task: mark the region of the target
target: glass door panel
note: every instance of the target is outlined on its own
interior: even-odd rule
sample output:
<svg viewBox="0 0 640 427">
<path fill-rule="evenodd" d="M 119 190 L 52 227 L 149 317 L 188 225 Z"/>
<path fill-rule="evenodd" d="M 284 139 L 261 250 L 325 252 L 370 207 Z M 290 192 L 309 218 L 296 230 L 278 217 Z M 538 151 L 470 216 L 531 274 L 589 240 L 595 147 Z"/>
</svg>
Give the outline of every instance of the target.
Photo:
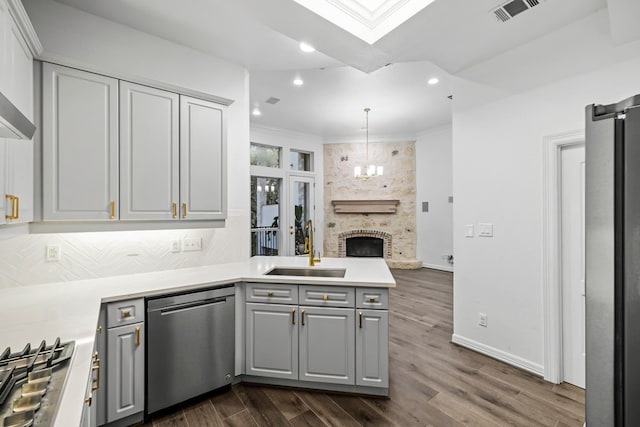
<svg viewBox="0 0 640 427">
<path fill-rule="evenodd" d="M 280 205 L 281 179 L 252 176 L 251 179 L 251 255 L 261 255 L 274 256 L 280 254 L 280 245 L 279 241 L 280 229 Z"/>
<path fill-rule="evenodd" d="M 289 200 L 288 204 L 289 222 L 289 236 L 288 249 L 289 255 L 303 255 L 305 252 L 305 238 L 306 234 L 304 228 L 308 220 L 313 220 L 315 207 L 314 202 L 314 177 L 298 176 L 291 175 L 289 178 Z"/>
</svg>

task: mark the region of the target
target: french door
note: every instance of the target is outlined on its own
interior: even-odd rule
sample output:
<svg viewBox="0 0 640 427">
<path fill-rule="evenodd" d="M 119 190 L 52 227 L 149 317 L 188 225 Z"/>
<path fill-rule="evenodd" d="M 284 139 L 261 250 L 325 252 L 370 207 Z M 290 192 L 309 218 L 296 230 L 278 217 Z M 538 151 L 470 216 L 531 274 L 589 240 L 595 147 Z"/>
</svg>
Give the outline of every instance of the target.
<svg viewBox="0 0 640 427">
<path fill-rule="evenodd" d="M 287 247 L 288 255 L 303 255 L 305 251 L 305 238 L 308 234 L 305 230 L 305 225 L 308 220 L 314 220 L 315 206 L 314 199 L 315 181 L 314 177 L 301 175 L 289 175 L 288 180 L 288 187 L 289 187 L 287 204 L 288 232 Z"/>
</svg>

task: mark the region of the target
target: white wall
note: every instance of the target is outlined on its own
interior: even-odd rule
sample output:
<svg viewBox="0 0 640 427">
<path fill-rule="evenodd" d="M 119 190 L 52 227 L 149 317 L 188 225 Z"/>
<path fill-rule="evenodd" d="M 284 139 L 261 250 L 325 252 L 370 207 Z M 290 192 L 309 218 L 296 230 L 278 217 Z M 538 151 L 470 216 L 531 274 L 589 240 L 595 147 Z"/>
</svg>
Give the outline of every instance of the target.
<svg viewBox="0 0 640 427">
<path fill-rule="evenodd" d="M 228 218 L 225 229 L 206 230 L 96 233 L 12 236 L 5 232 L 0 242 L 0 287 L 142 272 L 241 260 L 249 256 L 249 153 L 249 73 L 242 67 L 196 51 L 48 0 L 25 0 L 24 5 L 44 47 L 46 58 L 55 58 L 65 64 L 154 81 L 235 100 L 228 110 Z M 203 252 L 173 254 L 168 250 L 171 239 L 186 237 L 203 237 Z M 45 243 L 61 243 L 63 253 L 61 263 L 44 263 Z"/>
<path fill-rule="evenodd" d="M 542 243 L 543 229 L 543 137 L 585 128 L 584 108 L 587 104 L 616 102 L 640 92 L 640 59 L 634 59 L 502 99 L 492 103 L 463 110 L 453 109 L 453 184 L 455 200 L 454 219 L 454 244 L 455 266 L 454 289 L 454 341 L 473 347 L 540 373 L 543 369 Z M 494 224 L 494 238 L 464 238 L 464 225 L 486 222 Z M 478 326 L 478 312 L 488 314 L 488 328 Z"/>
<path fill-rule="evenodd" d="M 251 142 L 266 145 L 277 146 L 282 147 L 283 158 L 281 163 L 282 167 L 280 174 L 283 179 L 288 179 L 288 175 L 292 173 L 297 173 L 300 171 L 291 171 L 289 164 L 289 153 L 291 149 L 303 151 L 313 152 L 314 160 L 315 186 L 315 224 L 314 245 L 316 249 L 321 250 L 324 240 L 324 215 L 323 204 L 324 192 L 323 151 L 323 142 L 321 137 L 314 135 L 287 130 L 267 127 L 255 125 L 251 125 L 250 136 Z M 284 227 L 286 227 L 287 213 L 281 212 L 281 225 L 283 234 L 287 232 Z M 285 194 L 285 204 L 287 195 Z"/>
<path fill-rule="evenodd" d="M 453 254 L 453 203 L 449 203 L 449 197 L 453 195 L 452 180 L 452 129 L 450 125 L 432 129 L 417 136 L 416 145 L 416 219 L 417 241 L 417 259 L 422 260 L 424 266 L 453 272 L 453 265 L 443 258 L 443 254 Z M 428 212 L 422 212 L 422 202 L 428 202 Z"/>
</svg>

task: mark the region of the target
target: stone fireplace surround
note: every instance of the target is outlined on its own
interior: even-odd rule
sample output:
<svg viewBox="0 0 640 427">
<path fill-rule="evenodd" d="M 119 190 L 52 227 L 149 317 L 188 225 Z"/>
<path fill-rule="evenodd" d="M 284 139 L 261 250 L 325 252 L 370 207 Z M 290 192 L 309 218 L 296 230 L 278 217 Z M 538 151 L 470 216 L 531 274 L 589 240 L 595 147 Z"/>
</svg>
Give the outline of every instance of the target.
<svg viewBox="0 0 640 427">
<path fill-rule="evenodd" d="M 371 237 L 381 239 L 383 240 L 383 259 L 390 259 L 392 256 L 392 234 L 383 231 L 373 230 L 352 230 L 350 231 L 343 232 L 338 235 L 338 257 L 346 257 L 346 239 L 354 237 Z"/>
</svg>

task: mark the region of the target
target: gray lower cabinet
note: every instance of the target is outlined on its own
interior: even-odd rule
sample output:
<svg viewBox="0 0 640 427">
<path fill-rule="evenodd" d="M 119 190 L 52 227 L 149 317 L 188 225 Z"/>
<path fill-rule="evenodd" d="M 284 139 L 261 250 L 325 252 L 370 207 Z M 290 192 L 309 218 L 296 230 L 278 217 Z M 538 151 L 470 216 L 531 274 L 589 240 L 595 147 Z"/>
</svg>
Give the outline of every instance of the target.
<svg viewBox="0 0 640 427">
<path fill-rule="evenodd" d="M 305 381 L 352 385 L 355 384 L 355 348 L 354 309 L 322 307 L 300 306 L 300 321 L 299 366 L 300 370 L 299 380 Z"/>
<path fill-rule="evenodd" d="M 358 309 L 357 313 L 356 344 L 356 385 L 388 388 L 388 310 L 382 310 Z"/>
<path fill-rule="evenodd" d="M 288 305 L 253 303 L 246 303 L 246 342 L 245 373 L 249 375 L 298 380 L 298 327 L 297 315 L 298 306 Z"/>
<path fill-rule="evenodd" d="M 144 362 L 145 358 L 144 339 L 144 323 L 135 323 L 129 325 L 111 328 L 107 331 L 107 364 L 108 368 L 107 377 L 107 387 L 108 391 L 107 404 L 107 422 L 112 422 L 122 418 L 142 412 L 144 408 Z"/>
</svg>

